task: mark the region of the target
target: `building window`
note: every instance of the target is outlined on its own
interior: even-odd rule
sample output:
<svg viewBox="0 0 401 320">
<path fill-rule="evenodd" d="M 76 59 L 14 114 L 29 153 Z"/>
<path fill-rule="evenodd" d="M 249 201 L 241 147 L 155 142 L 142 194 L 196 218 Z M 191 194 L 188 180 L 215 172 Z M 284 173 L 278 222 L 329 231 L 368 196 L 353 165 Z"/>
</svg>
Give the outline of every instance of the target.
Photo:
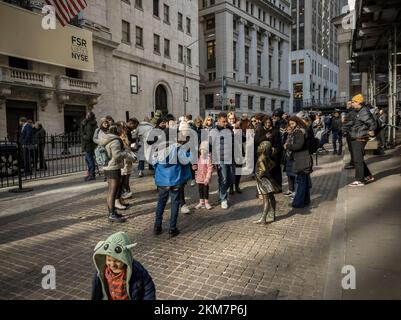
<svg viewBox="0 0 401 320">
<path fill-rule="evenodd" d="M 249 110 L 253 110 L 253 98 L 255 97 L 251 96 L 248 96 L 248 108 Z"/>
<path fill-rule="evenodd" d="M 297 73 L 296 66 L 297 68 L 297 62 L 296 60 L 292 60 L 291 64 L 291 68 L 292 72 L 293 75 Z"/>
<path fill-rule="evenodd" d="M 188 65 L 192 65 L 191 53 L 191 49 L 187 48 L 187 53 L 186 51 L 187 57 L 187 63 Z"/>
<path fill-rule="evenodd" d="M 260 111 L 265 111 L 265 103 L 266 99 L 263 97 L 261 97 L 260 100 Z"/>
<path fill-rule="evenodd" d="M 191 20 L 190 18 L 186 18 L 186 30 L 187 34 L 191 34 Z"/>
<path fill-rule="evenodd" d="M 263 22 L 266 22 L 266 13 L 267 12 L 263 11 Z"/>
<path fill-rule="evenodd" d="M 239 109 L 240 107 L 241 109 L 241 94 L 235 94 L 235 108 Z"/>
<path fill-rule="evenodd" d="M 183 31 L 183 17 L 182 13 L 179 13 L 178 11 L 178 30 Z"/>
<path fill-rule="evenodd" d="M 284 107 L 285 101 L 281 101 L 280 104 L 281 102 L 281 110 L 284 110 Z"/>
<path fill-rule="evenodd" d="M 261 20 L 262 16 L 261 10 L 262 9 L 258 8 L 258 19 Z"/>
<path fill-rule="evenodd" d="M 260 77 L 262 76 L 261 67 L 261 58 L 262 54 L 259 50 L 257 53 L 257 76 Z"/>
<path fill-rule="evenodd" d="M 215 0 L 210 0 L 210 4 L 211 6 L 215 4 Z"/>
<path fill-rule="evenodd" d="M 216 72 L 210 72 L 209 74 L 208 72 L 209 80 L 210 81 L 212 81 L 216 80 Z"/>
<path fill-rule="evenodd" d="M 170 56 L 170 40 L 166 39 L 164 39 L 164 56 L 169 58 Z"/>
<path fill-rule="evenodd" d="M 251 15 L 255 14 L 254 13 L 254 6 L 255 5 L 251 4 Z"/>
<path fill-rule="evenodd" d="M 245 73 L 249 73 L 249 49 L 250 51 L 249 47 L 246 46 L 245 49 Z"/>
<path fill-rule="evenodd" d="M 250 11 L 249 10 L 249 1 L 246 1 L 246 12 Z"/>
<path fill-rule="evenodd" d="M 169 14 L 169 6 L 165 4 L 164 5 L 164 22 L 169 24 L 170 23 Z"/>
<path fill-rule="evenodd" d="M 135 7 L 140 9 L 144 8 L 142 6 L 142 0 L 135 0 Z"/>
<path fill-rule="evenodd" d="M 205 95 L 205 105 L 206 109 L 213 109 L 214 107 L 214 95 L 212 94 L 209 94 Z"/>
<path fill-rule="evenodd" d="M 153 0 L 153 14 L 155 17 L 159 17 L 159 0 Z"/>
<path fill-rule="evenodd" d="M 137 26 L 136 29 L 136 45 L 143 48 L 143 30 L 142 28 Z"/>
<path fill-rule="evenodd" d="M 122 42 L 128 44 L 130 44 L 130 23 L 126 21 L 122 20 Z"/>
<path fill-rule="evenodd" d="M 304 59 L 300 59 L 299 62 L 299 73 L 302 74 L 304 73 Z"/>
<path fill-rule="evenodd" d="M 178 62 L 182 63 L 184 62 L 183 55 L 183 47 L 182 45 L 178 45 Z"/>
<path fill-rule="evenodd" d="M 271 102 L 271 111 L 274 111 L 275 109 L 276 100 L 274 99 L 272 99 Z"/>
<path fill-rule="evenodd" d="M 245 28 L 245 35 L 248 36 L 249 36 L 250 32 L 249 34 L 249 27 L 247 26 L 245 26 L 244 30 Z"/>
<path fill-rule="evenodd" d="M 155 34 L 154 35 L 154 53 L 159 54 L 160 54 L 160 36 Z"/>
<path fill-rule="evenodd" d="M 215 68 L 216 66 L 216 57 L 215 52 L 216 48 L 216 41 L 214 40 L 212 41 L 208 41 L 207 44 L 207 66 L 210 70 L 210 68 Z"/>
<path fill-rule="evenodd" d="M 215 29 L 215 18 L 213 17 L 214 18 L 207 19 L 206 22 L 206 30 L 211 30 Z"/>
</svg>

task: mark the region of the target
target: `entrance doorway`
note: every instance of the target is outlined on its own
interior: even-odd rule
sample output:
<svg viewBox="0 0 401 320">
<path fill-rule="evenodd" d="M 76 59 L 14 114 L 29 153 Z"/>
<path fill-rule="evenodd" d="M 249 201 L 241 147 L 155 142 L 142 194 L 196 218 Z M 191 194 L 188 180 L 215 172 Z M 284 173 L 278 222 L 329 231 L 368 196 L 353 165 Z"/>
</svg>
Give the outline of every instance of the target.
<svg viewBox="0 0 401 320">
<path fill-rule="evenodd" d="M 19 126 L 19 119 L 24 116 L 27 120 L 31 120 L 36 123 L 37 119 L 37 103 L 30 101 L 10 100 L 6 100 L 6 110 L 7 132 L 8 138 L 11 140 L 16 140 L 17 138 Z"/>
<path fill-rule="evenodd" d="M 86 108 L 85 106 L 69 105 L 65 105 L 64 110 L 64 132 L 67 133 L 75 133 L 79 132 L 81 123 L 85 118 L 86 114 Z"/>
<path fill-rule="evenodd" d="M 167 92 L 166 88 L 162 85 L 161 84 L 156 88 L 155 99 L 155 108 L 156 110 L 160 110 L 164 115 L 168 113 L 168 109 Z"/>
</svg>

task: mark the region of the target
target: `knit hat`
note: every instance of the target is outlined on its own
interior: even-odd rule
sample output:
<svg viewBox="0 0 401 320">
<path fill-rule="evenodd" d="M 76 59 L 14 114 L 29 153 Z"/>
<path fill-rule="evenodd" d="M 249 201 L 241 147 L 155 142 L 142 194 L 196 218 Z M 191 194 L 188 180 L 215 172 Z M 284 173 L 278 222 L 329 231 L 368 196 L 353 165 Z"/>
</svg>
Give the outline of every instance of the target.
<svg viewBox="0 0 401 320">
<path fill-rule="evenodd" d="M 127 288 L 129 288 L 129 282 L 131 278 L 132 273 L 132 269 L 133 259 L 130 249 L 136 246 L 136 243 L 132 244 L 129 239 L 126 233 L 122 232 L 119 232 L 114 234 L 109 237 L 104 241 L 99 241 L 94 250 L 93 260 L 98 273 L 99 279 L 103 284 L 102 288 L 104 288 L 104 274 L 106 263 L 106 256 L 110 256 L 113 258 L 122 262 L 126 265 L 127 269 L 127 273 L 126 277 L 127 281 Z M 107 293 L 103 291 L 103 297 L 108 297 Z"/>
<path fill-rule="evenodd" d="M 353 104 L 354 103 L 358 103 L 360 104 L 364 102 L 364 98 L 362 94 L 357 94 L 359 95 L 355 95 L 352 99 Z"/>
</svg>

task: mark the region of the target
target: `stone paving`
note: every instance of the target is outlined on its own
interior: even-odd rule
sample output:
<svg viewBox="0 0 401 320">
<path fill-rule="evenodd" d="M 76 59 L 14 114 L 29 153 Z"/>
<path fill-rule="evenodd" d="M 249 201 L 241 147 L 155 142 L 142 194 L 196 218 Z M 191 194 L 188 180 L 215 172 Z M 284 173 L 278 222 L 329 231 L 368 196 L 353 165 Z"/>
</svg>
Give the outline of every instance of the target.
<svg viewBox="0 0 401 320">
<path fill-rule="evenodd" d="M 216 176 L 213 177 L 211 201 L 216 206 L 212 211 L 194 210 L 188 215 L 180 214 L 178 226 L 182 234 L 170 240 L 166 231 L 157 237 L 152 234 L 157 193 L 151 177 L 133 179 L 131 183 L 135 194 L 131 208 L 126 211 L 128 222 L 121 225 L 111 224 L 106 220 L 105 201 L 105 183 L 97 181 L 95 186 L 73 192 L 75 184 L 69 184 L 66 193 L 72 193 L 69 199 L 63 192 L 62 182 L 53 185 L 61 190 L 48 195 L 45 201 L 42 197 L 19 195 L 13 200 L 9 193 L 0 192 L 0 210 L 9 210 L 17 201 L 20 212 L 0 217 L 0 255 L 3 261 L 0 265 L 0 299 L 89 299 L 94 268 L 92 261 L 93 248 L 98 241 L 117 231 L 125 231 L 139 244 L 133 251 L 134 255 L 149 271 L 156 285 L 158 299 L 322 299 L 326 274 L 329 244 L 342 162 L 342 157 L 325 155 L 319 159 L 319 165 L 313 174 L 312 205 L 309 209 L 293 210 L 289 207 L 290 199 L 278 194 L 278 217 L 275 223 L 264 226 L 253 225 L 252 221 L 257 218 L 261 208 L 261 200 L 255 198 L 255 180 L 245 178 L 242 186 L 244 194 L 231 196 L 229 210 L 223 210 L 218 206 Z M 56 290 L 46 290 L 42 288 L 42 268 L 46 265 L 53 265 L 56 269 Z M 192 206 L 198 202 L 197 187 L 186 186 L 187 202 Z M 169 210 L 165 211 L 164 230 L 168 230 Z M 82 187 L 82 181 L 75 186 Z"/>
</svg>

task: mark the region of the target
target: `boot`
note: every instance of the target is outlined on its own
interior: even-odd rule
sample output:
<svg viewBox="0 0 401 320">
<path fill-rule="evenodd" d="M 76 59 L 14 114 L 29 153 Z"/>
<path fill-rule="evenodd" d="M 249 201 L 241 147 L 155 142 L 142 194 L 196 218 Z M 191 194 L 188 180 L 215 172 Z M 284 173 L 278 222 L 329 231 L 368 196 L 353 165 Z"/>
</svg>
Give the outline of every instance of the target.
<svg viewBox="0 0 401 320">
<path fill-rule="evenodd" d="M 269 212 L 270 207 L 270 203 L 267 197 L 267 195 L 263 195 L 263 211 L 259 220 L 253 222 L 256 224 L 267 224 L 267 220 L 266 219 Z"/>
<path fill-rule="evenodd" d="M 234 194 L 234 188 L 232 184 L 229 189 L 229 194 L 232 195 Z"/>
<path fill-rule="evenodd" d="M 239 184 L 236 184 L 235 187 L 236 191 L 238 194 L 242 194 L 242 190 L 240 188 Z"/>
<path fill-rule="evenodd" d="M 113 210 L 109 212 L 109 214 L 108 218 L 109 222 L 114 222 L 121 223 L 126 222 L 126 219 L 121 215 L 115 212 L 117 211 Z"/>
</svg>

